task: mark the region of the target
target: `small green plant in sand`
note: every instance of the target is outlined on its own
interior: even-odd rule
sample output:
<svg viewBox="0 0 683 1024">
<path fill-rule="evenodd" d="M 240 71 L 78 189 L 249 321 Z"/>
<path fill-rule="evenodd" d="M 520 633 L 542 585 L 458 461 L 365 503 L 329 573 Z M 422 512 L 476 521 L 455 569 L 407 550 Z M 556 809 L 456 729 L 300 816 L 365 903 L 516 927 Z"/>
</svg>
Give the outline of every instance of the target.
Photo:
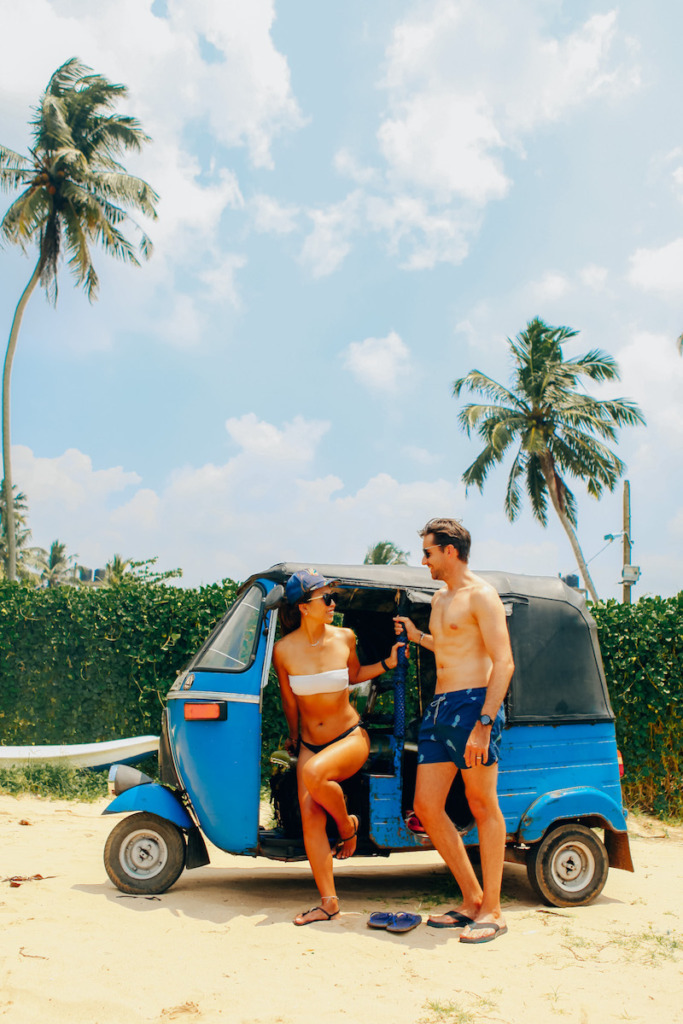
<svg viewBox="0 0 683 1024">
<path fill-rule="evenodd" d="M 647 930 L 635 933 L 610 930 L 605 936 L 606 941 L 596 938 L 589 938 L 584 935 L 578 935 L 570 928 L 566 927 L 561 930 L 564 940 L 563 946 L 571 952 L 577 960 L 584 960 L 589 957 L 595 960 L 602 956 L 603 961 L 614 958 L 615 953 L 619 961 L 631 963 L 637 962 L 646 966 L 657 966 L 661 961 L 674 959 L 675 955 L 683 949 L 683 940 L 679 934 L 673 931 L 657 932 L 650 925 Z"/>
<path fill-rule="evenodd" d="M 560 1001 L 563 997 L 558 988 L 556 988 L 550 992 L 544 994 L 544 998 L 549 1002 L 552 1013 L 560 1015 L 565 1015 L 569 1012 L 560 1006 Z"/>
<path fill-rule="evenodd" d="M 494 1019 L 486 1016 L 486 1011 L 494 1011 L 498 1008 L 492 997 L 480 996 L 474 993 L 462 993 L 470 1005 L 466 1006 L 452 1001 L 429 1000 L 423 1005 L 428 1015 L 419 1018 L 419 1024 L 472 1024 L 481 1020 Z M 500 989 L 495 989 L 491 994 L 500 994 Z"/>
</svg>

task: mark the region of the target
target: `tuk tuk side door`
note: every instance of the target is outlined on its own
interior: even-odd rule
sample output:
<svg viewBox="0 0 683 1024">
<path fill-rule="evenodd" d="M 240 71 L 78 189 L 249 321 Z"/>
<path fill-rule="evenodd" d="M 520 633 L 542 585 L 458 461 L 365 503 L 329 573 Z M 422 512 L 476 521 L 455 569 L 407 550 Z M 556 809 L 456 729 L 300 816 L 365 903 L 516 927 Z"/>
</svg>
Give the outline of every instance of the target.
<svg viewBox="0 0 683 1024">
<path fill-rule="evenodd" d="M 268 626 L 271 615 L 264 607 L 266 592 L 273 585 L 268 581 L 258 581 L 240 596 L 185 674 L 168 694 L 167 703 L 170 746 L 177 771 L 202 831 L 214 845 L 225 851 L 256 856 L 259 824 L 261 731 L 261 696 L 264 667 L 269 650 Z"/>
</svg>

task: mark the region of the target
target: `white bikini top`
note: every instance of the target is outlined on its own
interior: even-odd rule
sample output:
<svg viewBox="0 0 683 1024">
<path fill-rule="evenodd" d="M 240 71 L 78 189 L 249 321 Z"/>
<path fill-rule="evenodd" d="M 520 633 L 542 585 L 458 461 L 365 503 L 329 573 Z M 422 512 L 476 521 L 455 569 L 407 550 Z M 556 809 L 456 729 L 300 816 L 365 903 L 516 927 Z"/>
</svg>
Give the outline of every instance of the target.
<svg viewBox="0 0 683 1024">
<path fill-rule="evenodd" d="M 349 679 L 348 668 L 325 671 L 316 674 L 298 675 L 290 675 L 289 680 L 292 691 L 296 696 L 306 696 L 337 692 L 347 689 L 349 685 Z"/>
</svg>

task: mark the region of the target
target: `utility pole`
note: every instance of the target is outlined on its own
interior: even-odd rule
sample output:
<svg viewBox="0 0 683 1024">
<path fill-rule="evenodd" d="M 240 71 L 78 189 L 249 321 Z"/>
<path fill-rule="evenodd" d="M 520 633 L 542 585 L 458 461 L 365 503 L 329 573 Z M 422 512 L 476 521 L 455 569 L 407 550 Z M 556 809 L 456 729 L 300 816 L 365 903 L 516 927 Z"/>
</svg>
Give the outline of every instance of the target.
<svg viewBox="0 0 683 1024">
<path fill-rule="evenodd" d="M 628 480 L 625 480 L 623 490 L 623 567 L 631 567 L 631 523 L 630 500 L 630 484 Z M 631 604 L 631 591 L 632 581 L 625 571 L 622 575 L 623 583 L 623 595 L 622 602 L 625 604 Z"/>
</svg>

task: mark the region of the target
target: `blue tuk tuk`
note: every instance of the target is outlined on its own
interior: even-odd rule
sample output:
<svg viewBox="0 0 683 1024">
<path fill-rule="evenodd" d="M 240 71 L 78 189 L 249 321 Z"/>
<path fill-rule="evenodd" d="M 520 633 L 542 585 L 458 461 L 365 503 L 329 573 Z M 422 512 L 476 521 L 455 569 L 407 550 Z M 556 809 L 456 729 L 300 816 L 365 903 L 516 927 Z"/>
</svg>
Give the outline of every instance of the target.
<svg viewBox="0 0 683 1024">
<path fill-rule="evenodd" d="M 276 755 L 271 786 L 276 824 L 270 828 L 260 827 L 262 709 L 286 579 L 304 564 L 283 562 L 246 580 L 223 620 L 170 688 L 162 718 L 159 784 L 129 766 L 115 765 L 110 771 L 110 790 L 115 797 L 104 813 L 128 813 L 107 839 L 103 861 L 110 879 L 123 893 L 148 894 L 165 892 L 184 870 L 209 863 L 204 836 L 225 852 L 283 860 L 305 859 L 296 792 L 295 766 L 285 754 Z M 497 589 L 506 611 L 515 667 L 506 702 L 498 788 L 507 833 L 506 860 L 526 864 L 529 882 L 541 900 L 558 907 L 587 905 L 604 889 L 609 866 L 633 871 L 620 784 L 620 758 L 595 625 L 582 594 L 559 579 L 482 571 L 480 575 Z M 417 765 L 416 734 L 423 706 L 431 700 L 436 678 L 433 653 L 418 648 L 406 683 L 390 673 L 373 681 L 359 701 L 371 740 L 370 757 L 359 774 L 344 784 L 349 810 L 360 819 L 357 857 L 430 848 L 427 836 L 410 826 Z M 337 609 L 343 624 L 355 630 L 360 662 L 371 663 L 387 657 L 394 639 L 394 615 L 409 615 L 418 627 L 427 631 L 432 594 L 441 585 L 422 567 L 317 565 L 312 567 L 334 582 Z M 467 845 L 476 853 L 478 837 L 458 772 L 446 807 Z"/>
</svg>

